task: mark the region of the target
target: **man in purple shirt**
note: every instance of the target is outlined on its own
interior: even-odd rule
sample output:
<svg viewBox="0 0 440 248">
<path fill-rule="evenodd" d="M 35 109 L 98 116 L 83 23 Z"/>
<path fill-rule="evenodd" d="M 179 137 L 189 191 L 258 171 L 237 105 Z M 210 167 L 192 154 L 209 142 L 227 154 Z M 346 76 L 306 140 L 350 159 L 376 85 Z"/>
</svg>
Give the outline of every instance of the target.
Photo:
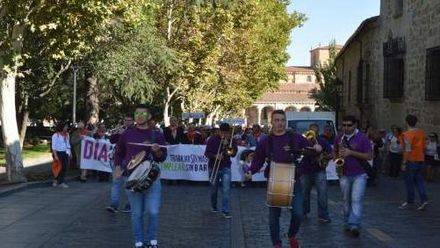
<svg viewBox="0 0 440 248">
<path fill-rule="evenodd" d="M 254 158 L 251 164 L 251 173 L 254 174 L 258 172 L 267 160 L 279 163 L 287 163 L 294 164 L 300 152 L 310 145 L 308 142 L 302 135 L 294 133 L 288 133 L 286 130 L 286 116 L 284 110 L 276 110 L 272 112 L 271 120 L 272 128 L 272 133 L 268 136 L 264 137 L 257 145 Z M 294 197 L 292 201 L 291 218 L 288 235 L 289 239 L 290 247 L 296 248 L 300 246 L 295 236 L 299 229 L 303 216 L 303 195 L 301 185 L 299 179 L 299 171 L 297 166 L 295 176 L 296 180 L 294 184 Z M 281 208 L 275 207 L 269 207 L 269 223 L 271 238 L 274 248 L 281 248 L 279 220 L 281 212 Z"/>
<path fill-rule="evenodd" d="M 165 140 L 163 134 L 159 131 L 153 130 L 154 127 L 150 127 L 148 122 L 151 117 L 151 113 L 146 105 L 138 105 L 134 114 L 136 123 L 136 127 L 127 130 L 121 134 L 116 147 L 115 158 L 115 166 L 120 168 L 128 178 L 129 173 L 125 168 L 130 159 L 142 151 L 146 152 L 145 158 L 158 162 L 162 162 L 166 159 L 167 153 L 167 149 L 158 145 L 165 145 Z M 131 219 L 135 242 L 135 247 L 139 247 L 158 248 L 157 241 L 158 214 L 160 206 L 161 192 L 161 183 L 159 178 L 148 189 L 142 192 L 134 192 L 127 190 L 127 194 L 131 207 Z M 144 212 L 149 215 L 148 221 L 147 234 L 144 240 L 143 220 Z M 142 146 L 131 143 L 149 143 L 153 146 Z"/>
<path fill-rule="evenodd" d="M 302 185 L 304 197 L 304 216 L 306 217 L 309 212 L 310 214 L 310 196 L 312 184 L 315 184 L 317 193 L 318 207 L 318 220 L 322 223 L 327 223 L 331 222 L 328 211 L 328 207 L 327 186 L 327 179 L 325 167 L 321 167 L 319 164 L 319 158 L 322 153 L 326 153 L 322 156 L 330 155 L 328 157 L 332 155 L 332 150 L 330 145 L 323 137 L 319 136 L 319 126 L 314 123 L 309 125 L 309 129 L 315 133 L 316 135 L 313 140 L 309 140 L 310 146 L 318 144 L 322 147 L 322 151 L 316 154 L 301 161 L 300 169 L 301 175 L 300 180 Z"/>
<path fill-rule="evenodd" d="M 231 141 L 232 137 L 230 131 L 230 125 L 226 123 L 221 123 L 219 134 L 215 134 L 209 138 L 206 146 L 205 155 L 209 160 L 208 164 L 210 179 L 215 170 L 214 163 L 218 169 L 217 174 L 211 184 L 211 212 L 218 212 L 217 203 L 217 196 L 219 181 L 222 182 L 223 198 L 222 203 L 222 210 L 224 217 L 228 219 L 231 218 L 230 207 L 230 196 L 231 174 L 231 157 L 235 157 L 238 149 L 235 141 Z"/>
<path fill-rule="evenodd" d="M 345 223 L 344 229 L 354 237 L 358 237 L 360 233 L 360 228 L 362 216 L 363 201 L 367 180 L 367 175 L 362 164 L 361 163 L 365 164 L 367 161 L 372 159 L 372 149 L 371 144 L 367 136 L 358 130 L 355 117 L 353 116 L 345 116 L 342 121 L 342 129 L 343 133 L 337 136 L 335 140 L 334 150 L 336 154 L 333 156 L 344 158 L 343 172 L 340 178 L 340 185 L 343 196 L 344 207 L 343 208 Z"/>
<path fill-rule="evenodd" d="M 116 174 L 120 174 L 121 167 L 117 167 L 117 171 L 114 167 L 113 174 L 111 190 L 111 204 L 105 209 L 112 213 L 116 213 L 120 211 L 124 213 L 128 213 L 132 211 L 128 202 L 123 209 L 119 210 L 120 196 L 121 189 L 123 186 L 127 178 L 124 176 L 115 176 Z M 121 135 L 124 131 L 128 129 L 133 128 L 134 121 L 132 116 L 126 115 L 123 120 L 123 124 L 120 128 L 113 130 L 110 136 L 110 143 L 115 144 L 118 142 Z"/>
</svg>

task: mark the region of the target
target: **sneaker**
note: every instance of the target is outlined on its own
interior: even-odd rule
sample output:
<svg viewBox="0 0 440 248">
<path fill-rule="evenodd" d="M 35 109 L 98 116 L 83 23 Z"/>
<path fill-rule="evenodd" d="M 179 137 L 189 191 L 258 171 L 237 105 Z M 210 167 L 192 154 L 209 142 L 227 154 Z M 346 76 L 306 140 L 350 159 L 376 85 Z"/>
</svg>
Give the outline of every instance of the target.
<svg viewBox="0 0 440 248">
<path fill-rule="evenodd" d="M 213 207 L 211 208 L 211 212 L 216 213 L 220 211 L 216 208 L 214 207 Z"/>
<path fill-rule="evenodd" d="M 118 211 L 121 211 L 119 212 L 126 213 L 131 213 L 131 209 L 129 208 L 125 208 Z"/>
<path fill-rule="evenodd" d="M 64 188 L 69 188 L 69 186 L 67 184 L 63 183 L 62 183 L 58 185 L 59 187 Z"/>
<path fill-rule="evenodd" d="M 140 248 L 144 247 L 142 242 L 136 242 L 135 244 L 135 248 Z"/>
<path fill-rule="evenodd" d="M 426 210 L 426 206 L 428 205 L 428 201 L 426 201 L 422 203 L 417 209 L 417 210 L 422 211 L 422 210 Z"/>
<path fill-rule="evenodd" d="M 325 218 L 319 217 L 318 220 L 320 223 L 331 223 L 331 219 L 327 218 Z"/>
<path fill-rule="evenodd" d="M 231 214 L 226 212 L 223 212 L 223 214 L 224 218 L 228 219 L 232 218 Z"/>
<path fill-rule="evenodd" d="M 351 228 L 350 232 L 352 236 L 356 238 L 359 237 L 360 233 L 359 229 L 357 228 Z"/>
<path fill-rule="evenodd" d="M 158 248 L 157 240 L 151 240 L 149 245 L 145 246 L 148 248 Z"/>
<path fill-rule="evenodd" d="M 57 187 L 58 185 L 59 184 L 55 181 L 53 181 L 52 186 L 53 187 Z"/>
<path fill-rule="evenodd" d="M 399 209 L 407 209 L 414 204 L 412 203 L 405 202 L 403 203 L 399 206 Z"/>
<path fill-rule="evenodd" d="M 106 209 L 108 212 L 115 213 L 119 212 L 120 211 L 116 208 L 112 206 L 108 206 Z"/>
<path fill-rule="evenodd" d="M 299 243 L 295 237 L 293 237 L 289 238 L 289 240 L 290 248 L 297 248 L 301 247 L 299 245 Z"/>
</svg>

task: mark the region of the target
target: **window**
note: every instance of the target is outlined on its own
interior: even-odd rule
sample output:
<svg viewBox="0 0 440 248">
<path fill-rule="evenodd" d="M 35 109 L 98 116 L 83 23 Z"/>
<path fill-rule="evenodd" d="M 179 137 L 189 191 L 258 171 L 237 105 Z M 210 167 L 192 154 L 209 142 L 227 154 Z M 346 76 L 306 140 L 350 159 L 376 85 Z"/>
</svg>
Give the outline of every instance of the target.
<svg viewBox="0 0 440 248">
<path fill-rule="evenodd" d="M 356 98 L 356 102 L 359 104 L 363 103 L 363 97 L 364 91 L 363 93 L 364 88 L 363 81 L 363 68 L 364 64 L 363 60 L 360 60 L 358 65 L 357 72 L 357 83 L 356 87 L 357 91 Z"/>
<path fill-rule="evenodd" d="M 307 82 L 312 82 L 312 76 L 308 75 L 307 78 Z"/>
<path fill-rule="evenodd" d="M 352 75 L 351 71 L 349 71 L 348 86 L 348 91 L 347 96 L 348 94 L 347 101 L 348 99 L 348 104 L 350 104 L 351 100 L 351 85 Z"/>
<path fill-rule="evenodd" d="M 425 99 L 427 100 L 436 101 L 440 100 L 440 46 L 431 49 L 427 49 L 426 56 L 426 71 L 425 92 Z"/>
<path fill-rule="evenodd" d="M 393 13 L 394 18 L 397 18 L 402 16 L 403 12 L 403 0 L 394 0 L 394 15 Z"/>
<path fill-rule="evenodd" d="M 367 63 L 365 65 L 365 77 L 364 90 L 364 94 L 363 99 L 364 97 L 364 103 L 369 103 L 369 99 L 368 99 L 371 80 L 370 71 L 370 65 L 371 64 Z"/>
<path fill-rule="evenodd" d="M 403 89 L 404 83 L 404 62 L 403 58 L 397 57 L 384 57 L 384 72 L 383 97 L 390 99 L 397 99 L 403 97 L 404 87 Z"/>
</svg>

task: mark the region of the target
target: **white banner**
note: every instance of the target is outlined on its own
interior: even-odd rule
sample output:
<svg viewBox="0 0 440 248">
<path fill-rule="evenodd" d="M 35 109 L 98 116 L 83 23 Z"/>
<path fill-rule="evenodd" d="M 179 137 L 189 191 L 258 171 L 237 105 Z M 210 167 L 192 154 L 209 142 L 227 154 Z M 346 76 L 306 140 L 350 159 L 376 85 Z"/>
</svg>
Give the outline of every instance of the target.
<svg viewBox="0 0 440 248">
<path fill-rule="evenodd" d="M 167 158 L 161 165 L 161 179 L 178 180 L 203 181 L 208 181 L 208 159 L 204 155 L 206 145 L 184 145 L 180 144 L 176 145 L 167 146 Z M 88 169 L 108 172 L 112 172 L 112 161 L 114 146 L 106 140 L 98 140 L 88 137 L 81 142 L 81 169 Z M 251 157 L 248 157 L 247 163 L 243 152 L 249 154 L 255 149 L 255 147 L 249 148 L 239 146 L 237 154 L 232 160 L 231 169 L 232 176 L 231 180 L 237 182 L 243 181 L 245 168 L 244 167 L 249 166 Z M 327 168 L 327 180 L 334 180 L 338 179 L 333 161 L 332 160 Z M 252 181 L 266 181 L 264 174 L 265 165 L 261 168 L 260 172 L 253 175 Z"/>
<path fill-rule="evenodd" d="M 112 168 L 113 146 L 109 141 L 101 139 L 97 140 L 90 137 L 85 137 L 81 142 L 81 160 L 80 165 L 81 169 L 88 169 L 101 171 L 108 172 L 112 172 Z"/>
<path fill-rule="evenodd" d="M 208 159 L 204 155 L 206 145 L 173 145 L 168 147 L 168 155 L 166 160 L 161 165 L 161 179 L 180 180 L 203 181 L 208 181 Z M 232 176 L 232 181 L 242 181 L 244 176 L 243 167 L 244 161 L 240 163 L 240 157 L 242 152 L 249 149 L 243 147 L 239 147 L 236 157 L 232 158 L 231 170 Z M 266 181 L 262 172 L 254 175 L 253 177 L 253 181 Z"/>
</svg>

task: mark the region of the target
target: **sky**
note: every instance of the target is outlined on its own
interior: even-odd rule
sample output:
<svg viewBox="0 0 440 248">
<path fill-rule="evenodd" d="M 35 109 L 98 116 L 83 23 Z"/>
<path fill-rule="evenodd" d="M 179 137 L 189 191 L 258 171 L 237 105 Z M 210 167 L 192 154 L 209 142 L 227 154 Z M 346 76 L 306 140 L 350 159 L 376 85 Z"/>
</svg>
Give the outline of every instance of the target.
<svg viewBox="0 0 440 248">
<path fill-rule="evenodd" d="M 288 12 L 297 11 L 306 15 L 307 19 L 302 27 L 294 29 L 291 34 L 291 43 L 288 48 L 290 58 L 287 65 L 306 66 L 310 66 L 310 51 L 312 47 L 315 48 L 320 45 L 328 45 L 331 40 L 335 39 L 337 44 L 344 45 L 347 40 L 354 32 L 363 20 L 379 14 L 380 10 L 380 0 L 292 0 L 288 8 Z"/>
</svg>

